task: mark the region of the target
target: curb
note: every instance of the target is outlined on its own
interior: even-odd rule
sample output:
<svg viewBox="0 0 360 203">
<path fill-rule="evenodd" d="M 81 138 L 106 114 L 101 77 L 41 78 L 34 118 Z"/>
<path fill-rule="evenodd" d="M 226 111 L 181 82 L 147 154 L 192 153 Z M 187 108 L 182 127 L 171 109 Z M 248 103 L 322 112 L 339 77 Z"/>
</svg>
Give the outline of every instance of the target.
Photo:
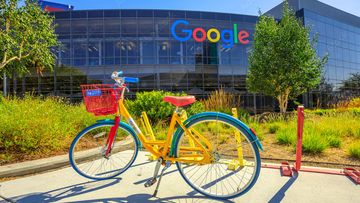
<svg viewBox="0 0 360 203">
<path fill-rule="evenodd" d="M 0 166 L 0 178 L 14 177 L 37 173 L 46 171 L 54 169 L 58 169 L 65 166 L 70 166 L 69 159 L 69 153 L 64 155 L 60 155 L 58 156 L 41 159 L 16 163 L 8 165 Z M 91 149 L 83 151 L 77 153 L 77 162 L 82 162 L 95 157 L 99 156 L 99 150 L 95 148 L 96 149 Z M 125 145 L 128 143 L 124 143 L 120 145 Z M 117 151 L 112 151 L 115 152 Z"/>
<path fill-rule="evenodd" d="M 37 160 L 29 161 L 22 162 L 8 165 L 0 166 L 0 178 L 3 178 L 20 176 L 37 173 L 47 171 L 53 169 L 58 169 L 61 167 L 66 166 L 70 166 L 69 164 L 69 160 L 68 155 L 59 155 L 61 156 L 56 156 L 54 157 L 41 159 Z"/>
</svg>

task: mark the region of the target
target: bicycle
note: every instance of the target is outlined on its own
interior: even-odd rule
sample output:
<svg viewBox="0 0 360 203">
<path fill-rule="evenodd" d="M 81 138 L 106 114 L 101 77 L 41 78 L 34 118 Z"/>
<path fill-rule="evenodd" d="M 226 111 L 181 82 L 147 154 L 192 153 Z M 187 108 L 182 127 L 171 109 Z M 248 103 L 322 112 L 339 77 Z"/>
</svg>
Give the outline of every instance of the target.
<svg viewBox="0 0 360 203">
<path fill-rule="evenodd" d="M 170 165 L 175 164 L 184 180 L 195 190 L 203 195 L 217 199 L 228 199 L 240 196 L 250 190 L 257 180 L 260 172 L 260 160 L 259 149 L 262 150 L 262 146 L 254 131 L 239 120 L 227 114 L 216 112 L 205 112 L 193 115 L 183 122 L 181 118 L 183 108 L 190 105 L 196 101 L 195 96 L 164 96 L 163 101 L 168 102 L 175 106 L 165 140 L 149 140 L 142 132 L 124 105 L 124 95 L 128 89 L 125 83 L 138 83 L 139 78 L 121 77 L 122 72 L 113 72 L 111 78 L 115 80 L 115 85 L 96 84 L 90 85 L 81 85 L 87 111 L 93 113 L 97 116 L 115 114 L 115 119 L 100 120 L 96 123 L 86 128 L 75 137 L 70 147 L 69 156 L 71 165 L 77 173 L 89 179 L 100 180 L 110 179 L 123 173 L 132 165 L 137 156 L 140 145 L 157 158 L 153 177 L 145 183 L 145 187 L 149 187 L 157 183 L 153 196 L 156 196 L 163 173 Z M 161 165 L 165 165 L 159 176 L 159 170 Z"/>
</svg>

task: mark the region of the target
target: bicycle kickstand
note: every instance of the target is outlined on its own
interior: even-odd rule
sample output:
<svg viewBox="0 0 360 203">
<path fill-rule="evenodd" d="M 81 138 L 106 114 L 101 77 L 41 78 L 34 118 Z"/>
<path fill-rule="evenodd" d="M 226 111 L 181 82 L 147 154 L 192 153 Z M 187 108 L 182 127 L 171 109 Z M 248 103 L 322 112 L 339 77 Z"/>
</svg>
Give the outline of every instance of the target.
<svg viewBox="0 0 360 203">
<path fill-rule="evenodd" d="M 145 187 L 149 187 L 156 183 L 159 170 L 161 165 L 163 161 L 162 157 L 161 159 L 160 157 L 157 161 L 154 172 L 153 177 L 147 181 L 146 182 L 144 185 Z"/>
<path fill-rule="evenodd" d="M 157 184 L 156 188 L 152 196 L 152 197 L 156 197 L 160 183 L 163 175 L 164 171 L 170 167 L 171 163 L 170 161 L 167 161 L 164 167 L 161 172 L 158 183 Z"/>
</svg>

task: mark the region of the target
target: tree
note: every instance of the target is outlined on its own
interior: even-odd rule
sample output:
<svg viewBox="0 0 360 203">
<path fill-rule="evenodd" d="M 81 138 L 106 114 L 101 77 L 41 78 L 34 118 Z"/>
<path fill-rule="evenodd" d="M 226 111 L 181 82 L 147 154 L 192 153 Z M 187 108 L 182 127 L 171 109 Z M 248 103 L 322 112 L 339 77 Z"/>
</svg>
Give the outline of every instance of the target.
<svg viewBox="0 0 360 203">
<path fill-rule="evenodd" d="M 316 40 L 310 40 L 309 33 L 309 29 L 303 26 L 302 22 L 296 17 L 294 12 L 289 7 L 287 1 L 284 1 L 283 16 L 279 22 L 272 17 L 260 15 L 259 21 L 256 25 L 254 36 L 254 43 L 252 51 L 249 57 L 249 72 L 247 78 L 247 84 L 250 91 L 256 93 L 260 93 L 274 97 L 278 100 L 281 113 L 286 112 L 289 99 L 294 99 L 299 95 L 310 89 L 315 87 L 319 84 L 323 67 L 327 60 L 327 56 L 321 59 L 317 56 L 313 46 Z"/>
<path fill-rule="evenodd" d="M 57 38 L 54 29 L 53 17 L 44 12 L 36 3 L 36 1 L 25 0 L 24 5 L 19 7 L 19 0 L 0 0 L 0 72 L 15 73 L 22 73 L 28 71 L 27 66 L 31 65 L 36 67 L 40 71 L 46 68 L 52 68 L 55 60 L 53 53 L 51 51 L 51 47 L 54 47 L 58 45 Z"/>
</svg>

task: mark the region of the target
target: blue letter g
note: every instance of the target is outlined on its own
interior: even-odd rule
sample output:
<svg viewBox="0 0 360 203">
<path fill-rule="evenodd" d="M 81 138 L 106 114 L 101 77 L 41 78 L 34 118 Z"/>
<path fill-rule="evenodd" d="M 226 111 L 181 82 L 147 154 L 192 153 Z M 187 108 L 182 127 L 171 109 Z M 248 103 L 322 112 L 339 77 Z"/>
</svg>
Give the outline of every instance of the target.
<svg viewBox="0 0 360 203">
<path fill-rule="evenodd" d="M 175 30 L 177 25 L 182 23 L 183 24 L 188 25 L 189 23 L 188 21 L 184 20 L 178 20 L 174 22 L 171 27 L 171 32 L 173 36 L 176 40 L 182 41 L 186 41 L 190 39 L 192 32 L 192 30 L 186 29 L 181 30 L 182 33 L 186 33 L 188 34 L 184 37 L 180 37 L 176 34 Z"/>
</svg>

